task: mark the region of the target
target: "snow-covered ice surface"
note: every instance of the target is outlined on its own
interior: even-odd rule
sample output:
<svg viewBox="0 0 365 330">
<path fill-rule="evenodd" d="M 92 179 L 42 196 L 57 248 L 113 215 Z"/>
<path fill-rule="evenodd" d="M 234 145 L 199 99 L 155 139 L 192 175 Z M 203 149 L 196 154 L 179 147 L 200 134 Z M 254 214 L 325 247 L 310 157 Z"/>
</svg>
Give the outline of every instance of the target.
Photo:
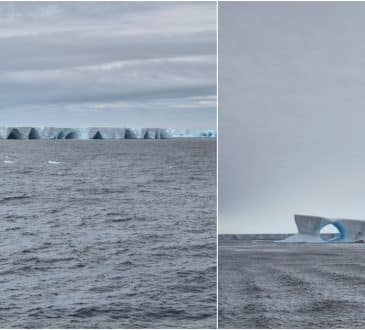
<svg viewBox="0 0 365 330">
<path fill-rule="evenodd" d="M 272 241 L 285 237 L 272 237 L 267 240 L 263 239 L 263 235 L 258 235 L 257 239 L 252 235 L 244 238 L 233 239 L 227 235 L 220 235 L 219 246 L 219 328 L 365 328 L 365 244 L 347 243 L 317 244 L 282 244 Z"/>
</svg>

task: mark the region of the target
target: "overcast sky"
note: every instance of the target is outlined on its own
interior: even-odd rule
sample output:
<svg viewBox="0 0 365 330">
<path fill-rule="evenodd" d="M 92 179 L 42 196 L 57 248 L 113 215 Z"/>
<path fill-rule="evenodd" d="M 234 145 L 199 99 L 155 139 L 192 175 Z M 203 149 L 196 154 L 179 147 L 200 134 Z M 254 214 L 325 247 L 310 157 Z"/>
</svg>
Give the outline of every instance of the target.
<svg viewBox="0 0 365 330">
<path fill-rule="evenodd" d="M 0 3 L 0 126 L 13 125 L 102 126 L 201 128 L 215 128 L 216 110 L 216 3 L 188 3 L 154 2 L 150 3 L 66 2 L 12 3 Z"/>
<path fill-rule="evenodd" d="M 294 213 L 346 218 L 365 219 L 365 12 L 365 2 L 346 3 L 342 2 L 309 2 L 247 3 L 221 3 L 219 13 L 219 125 L 220 133 L 219 156 L 219 232 L 232 233 L 254 233 L 295 232 Z"/>
</svg>

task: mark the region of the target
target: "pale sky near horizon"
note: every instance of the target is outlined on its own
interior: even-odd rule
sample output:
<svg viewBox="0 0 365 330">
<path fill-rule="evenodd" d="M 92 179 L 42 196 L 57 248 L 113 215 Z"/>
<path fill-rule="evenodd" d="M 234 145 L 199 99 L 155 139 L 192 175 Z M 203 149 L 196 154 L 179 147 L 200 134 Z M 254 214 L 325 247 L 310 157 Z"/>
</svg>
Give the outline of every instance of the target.
<svg viewBox="0 0 365 330">
<path fill-rule="evenodd" d="M 0 126 L 56 126 L 75 127 L 98 126 L 200 128 L 212 129 L 216 127 L 216 3 L 137 2 L 1 2 L 0 10 Z"/>
<path fill-rule="evenodd" d="M 365 22 L 365 2 L 242 2 L 238 3 L 220 3 L 219 8 L 219 161 L 219 233 L 275 233 L 296 232 L 293 213 L 307 214 L 327 217 L 365 219 L 365 44 L 364 40 Z"/>
</svg>

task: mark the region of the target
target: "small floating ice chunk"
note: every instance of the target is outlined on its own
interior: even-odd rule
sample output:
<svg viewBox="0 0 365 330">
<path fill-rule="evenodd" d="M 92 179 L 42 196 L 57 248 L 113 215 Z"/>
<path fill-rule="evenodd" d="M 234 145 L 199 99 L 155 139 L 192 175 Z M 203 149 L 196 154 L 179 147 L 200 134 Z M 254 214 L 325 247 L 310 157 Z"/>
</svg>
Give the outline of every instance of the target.
<svg viewBox="0 0 365 330">
<path fill-rule="evenodd" d="M 58 164 L 61 162 L 50 160 L 48 160 L 48 163 L 51 164 Z"/>
<path fill-rule="evenodd" d="M 14 161 L 8 160 L 4 160 L 3 162 L 7 164 L 11 164 L 15 162 Z"/>
</svg>

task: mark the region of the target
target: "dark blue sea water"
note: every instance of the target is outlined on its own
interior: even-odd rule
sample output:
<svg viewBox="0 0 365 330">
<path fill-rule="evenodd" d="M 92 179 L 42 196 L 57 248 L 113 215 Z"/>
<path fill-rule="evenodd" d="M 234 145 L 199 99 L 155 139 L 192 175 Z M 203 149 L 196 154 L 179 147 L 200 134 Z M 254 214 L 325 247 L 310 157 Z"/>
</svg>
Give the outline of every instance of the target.
<svg viewBox="0 0 365 330">
<path fill-rule="evenodd" d="M 140 327 L 215 328 L 216 320 L 216 141 L 200 139 L 151 141 L 102 141 L 0 141 L 0 327 L 75 328 L 136 328 Z"/>
</svg>

